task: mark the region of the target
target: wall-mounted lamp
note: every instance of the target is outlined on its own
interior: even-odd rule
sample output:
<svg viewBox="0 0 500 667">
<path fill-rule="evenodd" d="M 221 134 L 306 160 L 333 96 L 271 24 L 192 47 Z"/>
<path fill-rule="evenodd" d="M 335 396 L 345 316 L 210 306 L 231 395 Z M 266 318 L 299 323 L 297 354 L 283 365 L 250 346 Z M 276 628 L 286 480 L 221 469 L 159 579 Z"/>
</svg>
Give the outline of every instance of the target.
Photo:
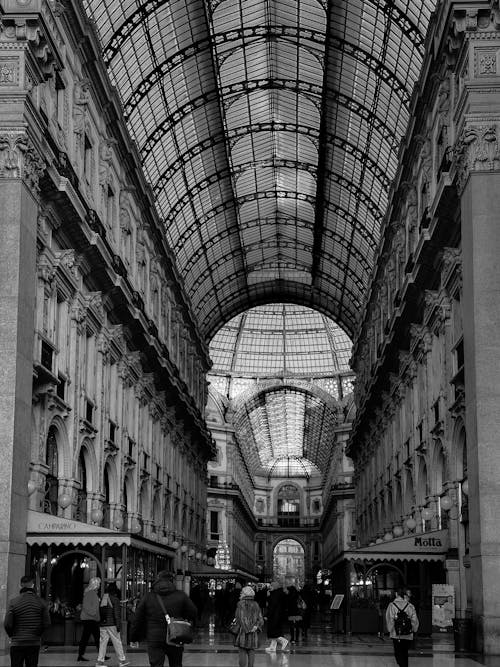
<svg viewBox="0 0 500 667">
<path fill-rule="evenodd" d="M 59 506 L 63 509 L 66 509 L 71 503 L 71 497 L 66 493 L 62 493 L 58 498 L 58 502 Z"/>
</svg>

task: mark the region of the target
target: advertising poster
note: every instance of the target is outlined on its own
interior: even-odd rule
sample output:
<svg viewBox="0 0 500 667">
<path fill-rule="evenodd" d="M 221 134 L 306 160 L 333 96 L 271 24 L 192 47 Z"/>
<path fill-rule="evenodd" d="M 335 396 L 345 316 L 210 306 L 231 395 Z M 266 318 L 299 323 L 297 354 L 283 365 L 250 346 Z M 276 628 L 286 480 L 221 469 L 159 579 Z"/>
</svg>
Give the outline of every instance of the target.
<svg viewBox="0 0 500 667">
<path fill-rule="evenodd" d="M 453 619 L 455 615 L 455 591 L 453 585 L 445 584 L 432 584 L 432 632 L 453 632 Z"/>
</svg>

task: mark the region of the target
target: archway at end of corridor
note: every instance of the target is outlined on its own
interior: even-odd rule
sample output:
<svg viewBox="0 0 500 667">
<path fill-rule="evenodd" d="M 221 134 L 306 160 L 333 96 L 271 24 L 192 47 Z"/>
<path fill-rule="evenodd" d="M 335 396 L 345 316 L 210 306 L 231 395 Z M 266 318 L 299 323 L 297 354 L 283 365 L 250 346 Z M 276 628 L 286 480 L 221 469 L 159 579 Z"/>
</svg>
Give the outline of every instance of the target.
<svg viewBox="0 0 500 667">
<path fill-rule="evenodd" d="M 305 582 L 305 554 L 303 545 L 298 541 L 294 539 L 283 539 L 276 544 L 273 551 L 273 580 L 280 582 L 284 586 L 294 586 L 298 589 L 302 588 Z"/>
</svg>

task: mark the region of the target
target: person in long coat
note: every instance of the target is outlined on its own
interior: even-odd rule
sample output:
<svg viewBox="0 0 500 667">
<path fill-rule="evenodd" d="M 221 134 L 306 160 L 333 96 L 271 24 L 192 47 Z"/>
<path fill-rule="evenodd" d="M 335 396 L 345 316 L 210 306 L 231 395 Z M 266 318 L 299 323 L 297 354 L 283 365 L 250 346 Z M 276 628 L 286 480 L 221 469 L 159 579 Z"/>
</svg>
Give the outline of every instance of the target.
<svg viewBox="0 0 500 667">
<path fill-rule="evenodd" d="M 82 634 L 79 644 L 77 661 L 89 661 L 84 656 L 90 637 L 93 636 L 95 646 L 99 651 L 100 635 L 100 602 L 99 593 L 102 580 L 98 577 L 93 577 L 90 580 L 84 592 L 80 616 L 83 628 Z"/>
<path fill-rule="evenodd" d="M 255 650 L 259 645 L 259 637 L 258 635 L 262 628 L 264 621 L 261 610 L 258 604 L 255 600 L 255 590 L 250 586 L 244 586 L 241 592 L 240 599 L 237 604 L 235 614 L 235 621 L 238 631 L 234 640 L 234 645 L 239 648 L 239 667 L 253 667 L 255 659 Z"/>
<path fill-rule="evenodd" d="M 268 597 L 267 610 L 267 636 L 270 641 L 270 645 L 264 651 L 271 652 L 276 652 L 278 643 L 282 644 L 280 649 L 285 650 L 289 642 L 287 638 L 283 636 L 283 628 L 285 623 L 287 623 L 287 603 L 286 594 L 281 586 L 278 582 L 274 581 L 271 585 L 271 589 Z"/>
</svg>

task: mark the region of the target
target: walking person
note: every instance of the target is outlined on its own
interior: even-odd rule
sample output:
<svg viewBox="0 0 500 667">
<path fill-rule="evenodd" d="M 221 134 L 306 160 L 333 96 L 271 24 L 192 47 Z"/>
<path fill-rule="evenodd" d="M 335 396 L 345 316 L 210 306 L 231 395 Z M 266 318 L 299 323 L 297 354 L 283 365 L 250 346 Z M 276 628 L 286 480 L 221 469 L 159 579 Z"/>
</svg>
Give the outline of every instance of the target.
<svg viewBox="0 0 500 667">
<path fill-rule="evenodd" d="M 288 602 L 287 607 L 290 632 L 290 640 L 292 644 L 299 641 L 299 633 L 302 626 L 303 618 L 303 608 L 304 602 L 300 596 L 295 586 L 292 585 L 288 587 Z"/>
<path fill-rule="evenodd" d="M 98 657 L 96 667 L 105 667 L 105 655 L 109 640 L 111 640 L 119 661 L 119 667 L 125 667 L 130 664 L 125 655 L 120 634 L 121 628 L 121 616 L 120 601 L 119 597 L 120 593 L 115 583 L 111 583 L 106 586 L 106 591 L 100 603 L 100 640 Z"/>
<path fill-rule="evenodd" d="M 99 592 L 102 580 L 98 577 L 93 577 L 90 580 L 84 592 L 80 616 L 82 623 L 82 634 L 79 644 L 77 661 L 88 661 L 84 654 L 91 636 L 92 636 L 97 650 L 99 650 L 100 633 Z"/>
<path fill-rule="evenodd" d="M 165 613 L 172 617 L 185 619 L 194 624 L 196 620 L 197 610 L 191 599 L 182 591 L 176 589 L 174 582 L 174 575 L 167 571 L 161 571 L 153 584 L 151 592 L 147 593 L 138 604 L 135 615 L 131 625 L 131 641 L 138 641 L 145 638 L 147 642 L 148 658 L 151 667 L 163 667 L 167 655 L 169 662 L 169 667 L 182 667 L 183 645 L 166 644 L 167 623 L 165 617 Z"/>
<path fill-rule="evenodd" d="M 50 617 L 47 605 L 35 594 L 33 577 L 23 576 L 20 581 L 21 586 L 20 594 L 9 602 L 4 622 L 4 628 L 10 639 L 10 653 L 11 667 L 37 667 L 42 634 L 50 625 Z"/>
<path fill-rule="evenodd" d="M 396 592 L 395 598 L 388 606 L 386 612 L 386 622 L 389 633 L 393 641 L 395 661 L 399 667 L 408 667 L 408 652 L 414 638 L 414 634 L 418 629 L 419 623 L 415 608 L 408 598 L 406 589 L 402 588 Z"/>
<path fill-rule="evenodd" d="M 235 614 L 235 619 L 238 629 L 238 633 L 235 637 L 233 644 L 239 648 L 239 667 L 254 667 L 255 655 L 255 651 L 259 645 L 259 638 L 258 633 L 261 631 L 264 621 L 260 607 L 255 598 L 255 590 L 250 586 L 244 586 L 241 591 L 240 599 L 237 604 Z"/>
<path fill-rule="evenodd" d="M 276 652 L 278 641 L 281 645 L 281 649 L 285 650 L 289 642 L 287 638 L 283 636 L 283 629 L 284 623 L 287 618 L 287 603 L 286 594 L 278 582 L 275 581 L 271 583 L 271 589 L 268 596 L 267 613 L 267 636 L 270 640 L 270 645 L 264 649 L 267 652 Z"/>
</svg>

